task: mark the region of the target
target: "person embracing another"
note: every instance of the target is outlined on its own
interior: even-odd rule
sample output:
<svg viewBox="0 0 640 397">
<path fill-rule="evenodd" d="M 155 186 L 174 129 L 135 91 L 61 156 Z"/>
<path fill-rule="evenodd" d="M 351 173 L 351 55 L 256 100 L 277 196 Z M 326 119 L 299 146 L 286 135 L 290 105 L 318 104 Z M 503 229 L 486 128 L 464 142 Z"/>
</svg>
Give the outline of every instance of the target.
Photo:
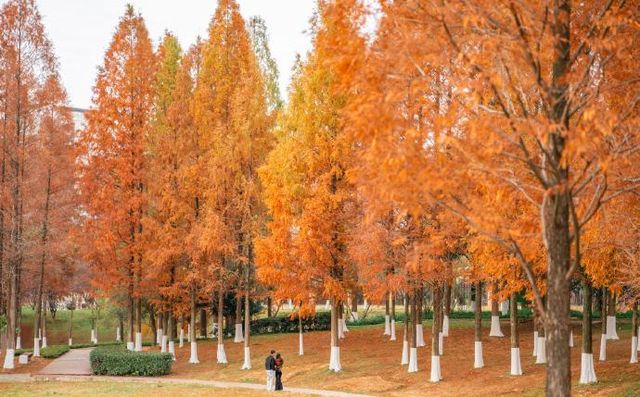
<svg viewBox="0 0 640 397">
<path fill-rule="evenodd" d="M 271 350 L 270 354 L 267 357 L 265 361 L 265 367 L 267 379 L 266 380 L 266 385 L 267 391 L 274 391 L 275 389 L 276 362 L 275 355 L 275 350 Z"/>
<path fill-rule="evenodd" d="M 276 391 L 281 390 L 283 390 L 282 377 L 282 369 L 284 362 L 284 361 L 280 353 L 277 353 L 275 359 L 275 389 Z"/>
</svg>

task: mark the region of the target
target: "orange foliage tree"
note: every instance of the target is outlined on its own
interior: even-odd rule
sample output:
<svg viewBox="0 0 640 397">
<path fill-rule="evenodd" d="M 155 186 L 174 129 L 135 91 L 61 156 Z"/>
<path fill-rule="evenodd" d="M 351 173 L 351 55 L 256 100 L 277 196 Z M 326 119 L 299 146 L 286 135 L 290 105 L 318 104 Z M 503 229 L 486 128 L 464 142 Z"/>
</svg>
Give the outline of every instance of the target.
<svg viewBox="0 0 640 397">
<path fill-rule="evenodd" d="M 395 67 L 380 72 L 378 62 L 364 62 L 361 94 L 349 110 L 352 134 L 362 145 L 361 182 L 384 193 L 412 213 L 423 213 L 426 206 L 436 205 L 460 217 L 475 231 L 488 236 L 516 259 L 531 288 L 548 340 L 547 394 L 568 395 L 570 391 L 568 338 L 569 294 L 570 281 L 581 264 L 580 238 L 584 227 L 605 203 L 624 193 L 638 188 L 637 178 L 629 167 L 637 153 L 633 131 L 637 126 L 637 71 L 630 67 L 630 56 L 635 51 L 628 35 L 638 36 L 637 26 L 629 22 L 637 17 L 638 7 L 604 2 L 573 4 L 563 0 L 548 4 L 532 1 L 495 5 L 480 1 L 446 3 L 409 1 L 381 3 L 383 18 L 391 19 L 396 29 L 385 53 L 371 52 L 370 57 L 383 56 Z M 509 222 L 508 204 L 493 214 L 485 210 L 485 201 L 500 203 L 503 190 L 520 197 L 536 218 L 533 240 Z M 390 113 L 380 109 L 395 108 L 399 94 L 413 97 L 422 117 L 410 128 L 397 120 L 407 112 Z M 544 246 L 546 290 L 544 298 L 535 278 L 533 248 Z M 484 194 L 476 194 L 477 180 L 489 180 L 491 188 Z M 383 92 L 378 86 L 381 79 L 386 84 Z"/>
<path fill-rule="evenodd" d="M 100 276 L 92 278 L 97 287 L 106 293 L 126 295 L 128 301 L 129 313 L 128 348 L 142 350 L 142 299 L 143 259 L 142 219 L 147 209 L 145 192 L 146 176 L 145 135 L 150 128 L 151 113 L 153 104 L 156 62 L 143 18 L 128 5 L 125 14 L 120 20 L 112 41 L 105 55 L 104 64 L 100 68 L 94 89 L 93 108 L 86 113 L 87 129 L 82 133 L 81 190 L 86 215 L 83 220 L 86 254 L 86 258 L 92 263 L 94 273 Z M 134 322 L 136 327 L 134 340 Z"/>
<path fill-rule="evenodd" d="M 245 23 L 234 0 L 222 0 L 219 4 L 210 27 L 208 40 L 204 43 L 202 67 L 199 71 L 193 105 L 194 122 L 200 131 L 199 145 L 204 155 L 199 158 L 200 170 L 204 177 L 201 188 L 203 201 L 200 243 L 207 255 L 214 282 L 209 285 L 217 293 L 218 327 L 222 336 L 224 296 L 230 285 L 236 285 L 236 297 L 245 296 L 245 350 L 244 368 L 251 369 L 248 320 L 250 277 L 253 260 L 252 240 L 260 225 L 261 209 L 259 198 L 260 185 L 257 176 L 257 171 L 267 153 L 269 141 L 265 86 Z M 218 340 L 218 363 L 227 363 L 223 340 L 221 336 Z"/>
<path fill-rule="evenodd" d="M 348 249 L 348 237 L 358 210 L 358 205 L 353 185 L 347 177 L 352 151 L 349 141 L 344 133 L 344 119 L 338 115 L 352 93 L 338 90 L 349 76 L 340 72 L 348 70 L 345 64 L 333 69 L 325 61 L 337 40 L 346 38 L 345 51 L 363 51 L 365 42 L 358 32 L 358 21 L 332 16 L 334 12 L 344 15 L 353 13 L 351 2 L 331 3 L 319 2 L 319 14 L 313 26 L 314 46 L 306 61 L 298 64 L 290 92 L 289 102 L 277 133 L 278 141 L 261 173 L 265 189 L 265 199 L 272 218 L 268 224 L 269 234 L 258 241 L 257 249 L 260 280 L 275 288 L 275 296 L 292 298 L 304 304 L 312 305 L 324 296 L 331 300 L 331 349 L 330 370 L 340 371 L 339 329 L 342 305 L 355 281 L 355 273 Z"/>
</svg>

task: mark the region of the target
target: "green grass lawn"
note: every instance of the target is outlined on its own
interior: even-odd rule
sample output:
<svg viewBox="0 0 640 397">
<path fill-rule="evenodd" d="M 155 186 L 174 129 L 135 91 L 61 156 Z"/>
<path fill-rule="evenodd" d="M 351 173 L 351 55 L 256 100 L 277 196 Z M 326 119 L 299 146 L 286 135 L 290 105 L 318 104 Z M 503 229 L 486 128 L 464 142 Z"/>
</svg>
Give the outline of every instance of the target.
<svg viewBox="0 0 640 397">
<path fill-rule="evenodd" d="M 71 316 L 71 311 L 65 309 L 57 311 L 54 319 L 48 311 L 47 316 L 46 332 L 48 345 L 59 344 L 67 344 L 68 338 L 69 321 Z M 96 314 L 89 309 L 79 309 L 73 311 L 73 330 L 72 332 L 74 344 L 86 343 L 90 343 L 92 317 Z M 117 317 L 111 314 L 107 311 L 102 311 L 97 322 L 98 338 L 99 342 L 115 341 L 117 324 Z M 27 348 L 32 347 L 33 341 L 33 324 L 34 310 L 29 306 L 24 306 L 22 310 L 21 331 L 22 347 Z M 147 331 L 144 336 L 150 338 L 151 332 L 147 330 L 148 324 L 143 324 L 143 331 Z"/>
</svg>

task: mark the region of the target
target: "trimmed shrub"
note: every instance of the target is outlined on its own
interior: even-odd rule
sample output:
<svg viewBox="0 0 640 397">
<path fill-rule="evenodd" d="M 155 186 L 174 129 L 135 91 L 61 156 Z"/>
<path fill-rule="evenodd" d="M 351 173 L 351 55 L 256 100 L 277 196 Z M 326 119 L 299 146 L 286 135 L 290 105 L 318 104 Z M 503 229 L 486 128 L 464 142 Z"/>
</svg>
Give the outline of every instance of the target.
<svg viewBox="0 0 640 397">
<path fill-rule="evenodd" d="M 93 373 L 97 375 L 126 376 L 157 376 L 170 374 L 173 361 L 171 353 L 147 352 L 132 352 L 125 349 L 121 346 L 116 347 L 99 347 L 91 351 L 90 356 L 90 360 Z"/>
<path fill-rule="evenodd" d="M 71 348 L 67 345 L 52 345 L 54 346 L 49 346 L 40 350 L 40 354 L 42 358 L 52 359 L 57 358 L 68 352 Z"/>
<path fill-rule="evenodd" d="M 70 349 L 88 348 L 93 347 L 108 346 L 112 346 L 123 345 L 123 342 L 111 341 L 113 342 L 99 342 L 98 344 L 88 343 L 73 344 Z"/>
</svg>

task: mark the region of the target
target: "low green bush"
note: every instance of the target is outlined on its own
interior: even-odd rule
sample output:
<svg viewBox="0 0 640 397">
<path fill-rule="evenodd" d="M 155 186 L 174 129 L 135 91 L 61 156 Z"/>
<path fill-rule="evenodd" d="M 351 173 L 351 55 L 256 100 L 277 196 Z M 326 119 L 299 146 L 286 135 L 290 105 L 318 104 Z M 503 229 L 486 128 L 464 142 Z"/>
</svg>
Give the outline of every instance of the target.
<svg viewBox="0 0 640 397">
<path fill-rule="evenodd" d="M 57 358 L 66 353 L 71 349 L 68 345 L 52 345 L 54 346 L 49 346 L 41 349 L 40 352 L 41 357 L 49 359 Z"/>
<path fill-rule="evenodd" d="M 98 344 L 88 343 L 73 344 L 70 349 L 88 348 L 92 347 L 109 346 L 114 346 L 123 345 L 123 342 L 112 341 L 110 342 L 99 342 Z"/>
<path fill-rule="evenodd" d="M 147 352 L 132 352 L 125 349 L 121 346 L 103 346 L 92 350 L 90 354 L 90 362 L 93 373 L 97 375 L 126 376 L 157 376 L 170 374 L 173 361 L 171 353 Z"/>
</svg>

